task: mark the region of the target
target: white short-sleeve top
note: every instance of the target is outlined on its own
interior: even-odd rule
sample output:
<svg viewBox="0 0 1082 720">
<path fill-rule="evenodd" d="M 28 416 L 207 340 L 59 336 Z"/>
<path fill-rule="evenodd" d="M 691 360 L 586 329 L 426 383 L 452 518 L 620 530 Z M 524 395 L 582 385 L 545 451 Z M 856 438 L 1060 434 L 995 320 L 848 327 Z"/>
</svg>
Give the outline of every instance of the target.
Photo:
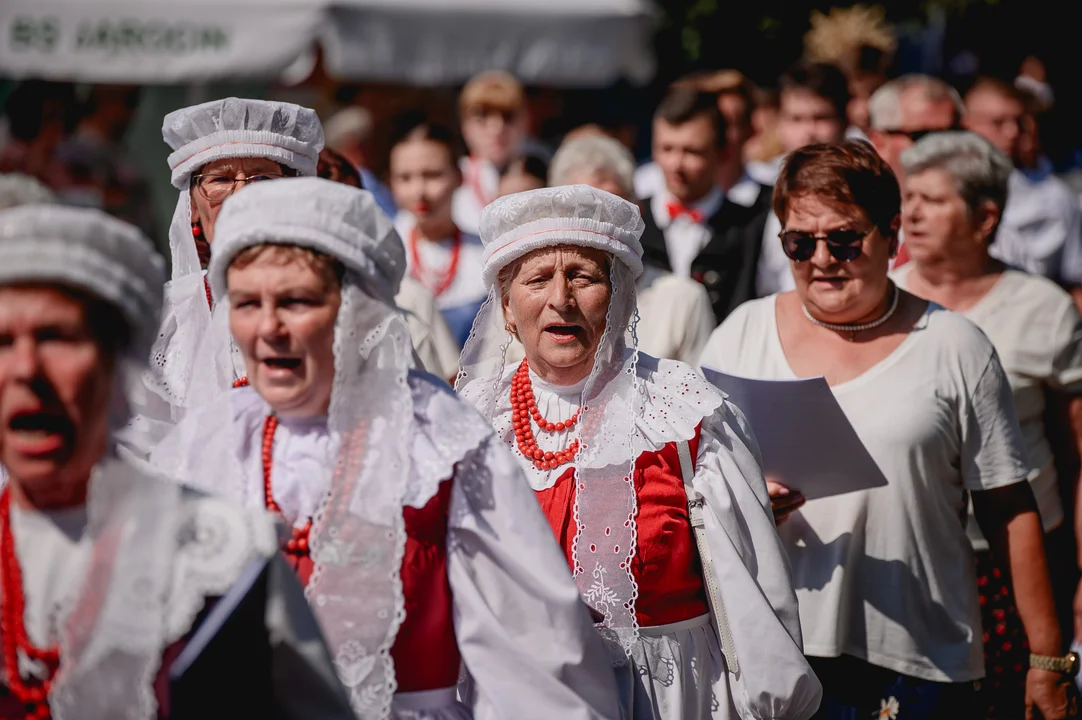
<svg viewBox="0 0 1082 720">
<path fill-rule="evenodd" d="M 838 403 L 887 480 L 886 486 L 810 501 L 778 529 L 791 561 L 807 655 L 825 657 L 847 654 L 903 674 L 934 681 L 965 682 L 984 676 L 981 626 L 973 551 L 965 531 L 967 493 L 1021 482 L 1026 478 L 1025 447 L 1012 405 L 1010 386 L 990 341 L 971 321 L 932 303 L 906 339 L 889 356 L 858 377 L 832 388 Z M 795 379 L 778 336 L 773 295 L 741 305 L 711 336 L 700 363 L 739 376 L 778 380 Z"/>
<path fill-rule="evenodd" d="M 1063 523 L 1064 513 L 1058 490 L 1052 450 L 1047 438 L 1044 420 L 1046 393 L 1051 390 L 1072 394 L 1082 393 L 1082 320 L 1070 295 L 1047 278 L 1008 269 L 982 299 L 962 314 L 983 330 L 993 344 L 1007 374 L 1028 455 L 1031 482 L 1045 530 L 1052 530 Z M 976 549 L 987 549 L 988 545 L 971 517 L 968 530 Z M 913 266 L 908 264 L 894 273 L 895 282 L 904 289 Z"/>
</svg>

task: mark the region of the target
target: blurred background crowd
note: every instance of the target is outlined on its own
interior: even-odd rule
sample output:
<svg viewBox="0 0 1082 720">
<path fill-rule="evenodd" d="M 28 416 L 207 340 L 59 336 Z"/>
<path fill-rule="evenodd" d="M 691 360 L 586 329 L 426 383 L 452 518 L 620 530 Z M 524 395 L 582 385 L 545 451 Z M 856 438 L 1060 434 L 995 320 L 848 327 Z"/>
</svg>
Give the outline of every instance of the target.
<svg viewBox="0 0 1082 720">
<path fill-rule="evenodd" d="M 540 174 L 562 141 L 575 132 L 598 130 L 620 140 L 640 164 L 651 160 L 651 129 L 655 108 L 671 83 L 684 79 L 726 96 L 721 108 L 729 123 L 730 141 L 758 182 L 771 181 L 760 165 L 785 151 L 780 100 L 781 78 L 799 59 L 827 64 L 844 75 L 845 88 L 830 88 L 832 78 L 810 79 L 830 92 L 850 135 L 870 131 L 869 96 L 889 79 L 914 72 L 941 77 L 963 94 L 982 76 L 996 77 L 1017 88 L 1026 100 L 1016 162 L 1030 173 L 1055 173 L 1082 189 L 1074 177 L 1082 163 L 1080 136 L 1072 131 L 1082 98 L 1069 81 L 1073 66 L 1069 25 L 1055 23 L 1056 11 L 1048 1 L 908 0 L 878 6 L 832 7 L 830 2 L 721 3 L 716 0 L 591 0 L 537 4 L 416 0 L 389 8 L 379 3 L 293 0 L 264 4 L 241 0 L 193 8 L 200 3 L 130 2 L 62 11 L 48 2 L 11 1 L 0 8 L 0 171 L 32 174 L 58 193 L 64 202 L 102 207 L 137 224 L 163 243 L 174 203 L 160 131 L 161 118 L 172 109 L 230 95 L 287 100 L 316 109 L 326 125 L 328 144 L 359 166 L 370 187 L 388 186 L 390 139 L 403 112 L 413 110 L 456 131 L 456 151 L 505 165 L 513 154 L 523 155 L 511 172 Z M 482 70 L 505 69 L 523 84 L 499 97 L 461 98 L 464 83 Z M 495 140 L 470 132 L 467 113 L 481 108 L 506 114 L 508 129 L 484 126 Z M 381 199 L 389 211 L 394 201 L 388 191 Z M 201 17 L 195 26 L 183 18 Z"/>
</svg>

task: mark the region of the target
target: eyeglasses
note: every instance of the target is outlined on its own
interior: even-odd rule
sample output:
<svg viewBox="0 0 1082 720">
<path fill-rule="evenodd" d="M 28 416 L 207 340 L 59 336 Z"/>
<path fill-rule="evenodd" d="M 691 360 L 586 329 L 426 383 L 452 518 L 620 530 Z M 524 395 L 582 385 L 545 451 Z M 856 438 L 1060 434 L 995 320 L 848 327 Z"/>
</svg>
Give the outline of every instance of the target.
<svg viewBox="0 0 1082 720">
<path fill-rule="evenodd" d="M 928 135 L 937 133 L 961 130 L 961 126 L 956 125 L 946 128 L 935 128 L 921 129 L 909 131 L 898 129 L 883 129 L 879 131 L 888 135 L 897 136 L 903 136 L 908 138 L 914 143 L 918 142 L 924 137 Z"/>
<path fill-rule="evenodd" d="M 233 193 L 237 187 L 238 183 L 256 183 L 268 180 L 279 179 L 285 177 L 284 175 L 269 175 L 265 174 L 255 175 L 243 178 L 236 178 L 225 175 L 206 174 L 193 176 L 193 181 L 197 189 L 203 197 L 212 202 L 222 201 Z"/>
<path fill-rule="evenodd" d="M 806 262 L 814 256 L 819 240 L 825 240 L 827 249 L 833 258 L 844 263 L 852 262 L 862 255 L 862 241 L 875 229 L 863 231 L 844 229 L 838 229 L 819 235 L 798 231 L 784 231 L 778 234 L 787 257 L 796 262 Z"/>
</svg>

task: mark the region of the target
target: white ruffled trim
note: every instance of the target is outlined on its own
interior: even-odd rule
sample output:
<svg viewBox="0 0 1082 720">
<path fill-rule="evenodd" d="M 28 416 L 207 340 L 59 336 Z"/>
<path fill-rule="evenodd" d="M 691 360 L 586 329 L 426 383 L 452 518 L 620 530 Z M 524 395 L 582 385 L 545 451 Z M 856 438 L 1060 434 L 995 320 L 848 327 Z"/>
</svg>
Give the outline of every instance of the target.
<svg viewBox="0 0 1082 720">
<path fill-rule="evenodd" d="M 627 265 L 636 279 L 642 274 L 642 246 L 635 234 L 610 223 L 587 218 L 542 218 L 518 226 L 487 244 L 483 254 L 483 280 L 489 288 L 494 285 L 502 268 L 529 253 L 544 247 L 551 247 L 564 244 L 593 248 L 611 253 Z"/>
<path fill-rule="evenodd" d="M 190 176 L 193 171 L 215 160 L 226 158 L 265 158 L 282 162 L 302 175 L 316 175 L 319 148 L 293 137 L 269 131 L 237 130 L 226 130 L 209 134 L 184 145 L 170 154 L 168 160 L 172 173 L 171 182 L 178 190 L 187 190 Z"/>
<path fill-rule="evenodd" d="M 646 452 L 659 452 L 669 443 L 692 440 L 704 419 L 713 415 L 725 402 L 725 394 L 707 381 L 692 367 L 680 361 L 653 358 L 640 353 L 637 368 L 642 399 L 641 411 L 638 416 L 632 450 L 636 459 Z M 540 470 L 522 457 L 515 444 L 511 421 L 509 382 L 518 365 L 506 367 L 501 385 L 506 391 L 501 393 L 493 423 L 500 438 L 511 446 L 512 452 L 522 465 L 532 489 L 541 491 L 551 488 L 566 471 L 568 466 L 562 466 L 553 470 Z M 538 395 L 552 393 L 539 383 L 532 388 Z M 568 415 L 578 409 L 577 404 L 567 402 L 569 410 Z M 569 440 L 576 435 L 570 432 L 560 441 Z"/>
</svg>

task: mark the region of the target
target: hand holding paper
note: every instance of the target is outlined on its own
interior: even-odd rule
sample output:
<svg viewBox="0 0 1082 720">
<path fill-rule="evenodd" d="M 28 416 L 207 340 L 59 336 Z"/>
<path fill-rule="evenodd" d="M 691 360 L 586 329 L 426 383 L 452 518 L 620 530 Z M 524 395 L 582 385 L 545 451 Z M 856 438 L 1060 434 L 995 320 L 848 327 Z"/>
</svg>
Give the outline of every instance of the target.
<svg viewBox="0 0 1082 720">
<path fill-rule="evenodd" d="M 770 479 L 800 493 L 809 500 L 887 485 L 887 481 L 849 422 L 823 377 L 795 380 L 761 380 L 737 377 L 703 366 L 704 376 L 727 395 L 747 417 L 762 454 L 765 475 Z"/>
</svg>

